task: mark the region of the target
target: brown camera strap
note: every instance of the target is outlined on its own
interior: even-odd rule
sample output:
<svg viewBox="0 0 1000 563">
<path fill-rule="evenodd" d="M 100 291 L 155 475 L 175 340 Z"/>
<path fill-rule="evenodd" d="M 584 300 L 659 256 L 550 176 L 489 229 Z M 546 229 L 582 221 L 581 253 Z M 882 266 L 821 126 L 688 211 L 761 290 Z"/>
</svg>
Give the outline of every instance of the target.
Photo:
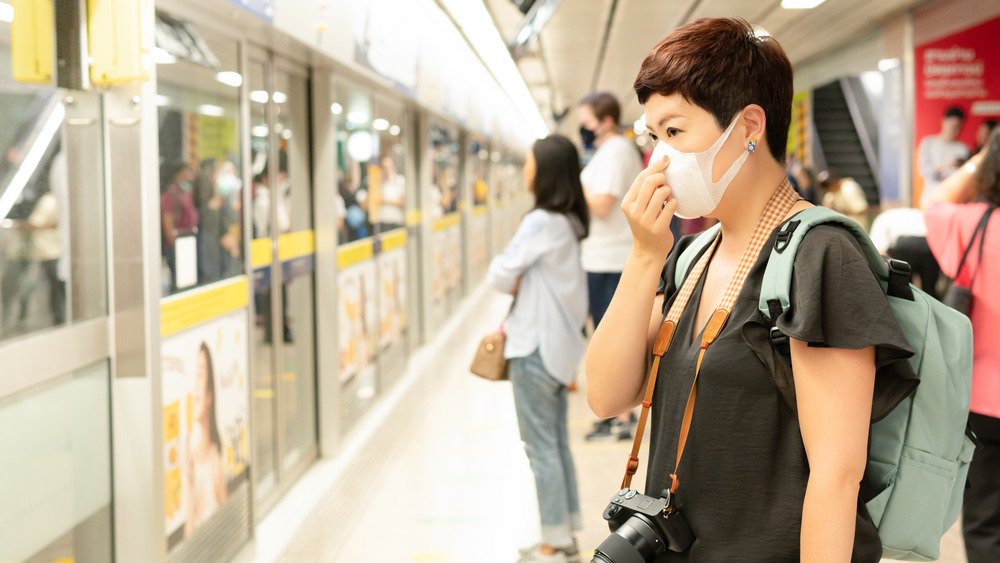
<svg viewBox="0 0 1000 563">
<path fill-rule="evenodd" d="M 723 330 L 742 287 L 760 252 L 772 233 L 800 198 L 785 179 L 780 184 L 765 207 L 739 265 L 718 307 L 709 319 L 702 336 L 695 372 L 682 420 L 678 441 L 675 467 L 671 475 L 671 491 L 676 492 L 679 486 L 678 471 L 692 422 L 697 393 L 697 381 L 706 351 Z M 719 241 L 719 236 L 712 243 L 688 274 L 658 332 L 652 348 L 652 361 L 633 444 L 621 488 L 630 488 L 632 478 L 637 471 L 639 462 L 639 454 L 651 406 L 661 359 L 666 352 L 675 334 L 681 316 L 690 301 L 701 278 L 713 256 Z"/>
</svg>

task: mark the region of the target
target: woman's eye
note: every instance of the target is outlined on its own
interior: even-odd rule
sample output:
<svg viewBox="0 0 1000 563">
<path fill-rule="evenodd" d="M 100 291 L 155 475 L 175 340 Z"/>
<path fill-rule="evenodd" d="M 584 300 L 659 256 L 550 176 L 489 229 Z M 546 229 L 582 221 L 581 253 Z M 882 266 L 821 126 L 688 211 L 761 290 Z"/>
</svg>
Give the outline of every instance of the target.
<svg viewBox="0 0 1000 563">
<path fill-rule="evenodd" d="M 667 137 L 673 137 L 678 134 L 680 130 L 676 128 L 668 128 L 666 131 Z"/>
<path fill-rule="evenodd" d="M 658 135 L 652 134 L 654 133 L 649 133 L 650 138 L 651 138 L 654 143 L 658 141 L 659 140 L 657 136 Z"/>
</svg>

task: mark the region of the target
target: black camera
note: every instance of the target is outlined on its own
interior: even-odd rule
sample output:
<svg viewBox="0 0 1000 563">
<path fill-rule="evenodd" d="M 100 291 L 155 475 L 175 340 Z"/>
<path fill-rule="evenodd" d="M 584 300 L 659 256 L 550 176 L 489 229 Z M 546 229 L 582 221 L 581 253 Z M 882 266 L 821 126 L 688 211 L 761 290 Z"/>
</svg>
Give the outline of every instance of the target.
<svg viewBox="0 0 1000 563">
<path fill-rule="evenodd" d="M 694 533 L 681 513 L 674 494 L 668 488 L 663 491 L 660 498 L 649 497 L 631 489 L 622 489 L 612 498 L 603 515 L 613 533 L 606 538 L 596 550 L 592 563 L 648 563 L 667 551 L 682 552 L 688 549 L 694 540 Z"/>
</svg>

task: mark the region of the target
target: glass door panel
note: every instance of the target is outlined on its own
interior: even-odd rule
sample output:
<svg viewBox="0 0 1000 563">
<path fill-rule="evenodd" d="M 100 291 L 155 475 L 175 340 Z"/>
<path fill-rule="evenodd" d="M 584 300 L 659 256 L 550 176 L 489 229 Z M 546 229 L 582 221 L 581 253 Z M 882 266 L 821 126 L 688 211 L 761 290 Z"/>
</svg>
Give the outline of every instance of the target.
<svg viewBox="0 0 1000 563">
<path fill-rule="evenodd" d="M 274 370 L 274 345 L 272 315 L 272 283 L 273 241 L 271 229 L 271 179 L 267 165 L 271 150 L 268 114 L 271 88 L 267 84 L 267 66 L 265 53 L 250 59 L 248 75 L 251 147 L 251 222 L 252 228 L 251 257 L 254 291 L 254 324 L 251 369 L 253 385 L 252 389 L 255 484 L 256 497 L 262 498 L 275 489 L 277 483 L 275 450 L 277 409 Z"/>
<path fill-rule="evenodd" d="M 282 337 L 281 364 L 279 383 L 280 419 L 279 427 L 283 469 L 291 471 L 314 456 L 316 440 L 315 391 L 314 282 L 314 246 L 312 192 L 310 181 L 309 106 L 309 83 L 304 72 L 287 71 L 279 69 L 276 76 L 276 87 L 272 97 L 276 116 L 272 141 L 277 146 L 277 194 L 278 256 L 281 267 L 282 290 L 280 298 L 282 313 L 280 320 Z"/>
</svg>

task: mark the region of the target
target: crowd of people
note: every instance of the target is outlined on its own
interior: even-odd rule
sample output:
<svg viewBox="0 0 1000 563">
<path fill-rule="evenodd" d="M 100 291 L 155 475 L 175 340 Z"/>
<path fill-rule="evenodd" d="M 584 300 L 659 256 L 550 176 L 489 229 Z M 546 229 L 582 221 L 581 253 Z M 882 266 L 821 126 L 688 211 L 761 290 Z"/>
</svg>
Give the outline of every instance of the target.
<svg viewBox="0 0 1000 563">
<path fill-rule="evenodd" d="M 541 524 L 540 542 L 521 550 L 519 562 L 577 561 L 581 508 L 567 430 L 567 399 L 583 359 L 588 402 L 599 418 L 586 439 L 634 438 L 637 407 L 652 408 L 646 494 L 678 490 L 682 511 L 696 538 L 690 549 L 660 554 L 655 561 L 762 560 L 772 561 L 827 560 L 879 561 L 883 552 L 876 524 L 868 514 L 864 480 L 871 425 L 915 388 L 914 343 L 908 342 L 856 239 L 845 229 L 825 225 L 809 231 L 796 258 L 787 311 L 779 307 L 769 322 L 787 338 L 783 356 L 755 325 L 763 323 L 756 296 L 780 225 L 813 206 L 829 207 L 867 228 L 879 252 L 911 263 L 915 283 L 932 296 L 943 295 L 949 284 L 970 288 L 974 347 L 970 425 L 981 443 L 972 461 L 964 499 L 963 530 L 969 562 L 1000 561 L 1000 297 L 999 226 L 995 226 L 1000 198 L 1000 134 L 994 119 L 981 122 L 974 151 L 957 140 L 966 116 L 958 107 L 944 113 L 941 133 L 922 140 L 918 155 L 924 190 L 919 207 L 874 212 L 869 195 L 854 179 L 812 168 L 785 155 L 792 96 L 792 67 L 780 44 L 740 19 L 705 19 L 682 26 L 665 37 L 644 59 L 634 85 L 652 139 L 664 150 L 643 155 L 622 132 L 619 102 L 609 93 L 595 92 L 579 102 L 580 145 L 589 159 L 583 167 L 576 144 L 557 134 L 537 141 L 525 157 L 524 177 L 536 200 L 511 241 L 490 265 L 489 280 L 498 290 L 516 296 L 507 323 L 506 349 L 519 429 L 535 481 Z M 720 235 L 690 269 L 693 279 L 679 288 L 674 278 L 681 251 L 693 242 L 689 235 L 718 222 Z M 663 319 L 672 319 L 674 334 L 648 374 L 651 346 L 662 338 Z M 790 379 L 779 382 L 782 361 Z"/>
</svg>

